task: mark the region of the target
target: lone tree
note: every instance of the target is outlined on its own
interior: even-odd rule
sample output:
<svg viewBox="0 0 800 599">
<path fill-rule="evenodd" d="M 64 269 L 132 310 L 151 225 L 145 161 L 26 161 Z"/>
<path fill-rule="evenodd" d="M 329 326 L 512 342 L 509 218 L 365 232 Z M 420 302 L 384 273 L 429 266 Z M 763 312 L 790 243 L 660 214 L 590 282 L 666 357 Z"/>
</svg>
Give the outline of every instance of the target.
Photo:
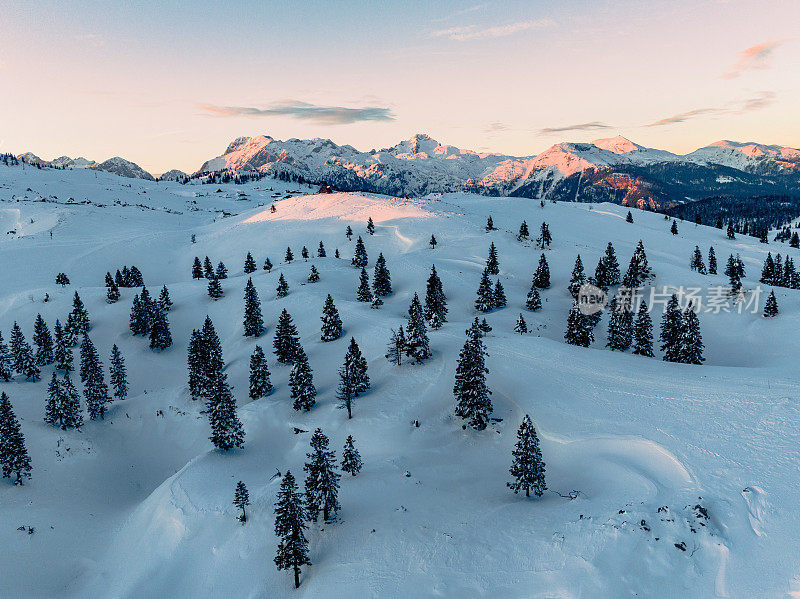
<svg viewBox="0 0 800 599">
<path fill-rule="evenodd" d="M 55 282 L 63 287 L 70 284 L 70 281 L 68 277 L 65 273 L 61 272 L 62 273 L 58 273 L 56 277 Z"/>
<path fill-rule="evenodd" d="M 370 235 L 374 235 L 375 230 L 375 226 L 373 221 L 371 217 L 368 218 L 367 226 L 367 230 Z"/>
<path fill-rule="evenodd" d="M 514 331 L 520 334 L 524 334 L 528 333 L 527 325 L 521 313 L 518 318 L 514 327 Z"/>
<path fill-rule="evenodd" d="M 512 465 L 509 471 L 515 480 L 506 484 L 515 494 L 524 489 L 526 497 L 530 497 L 531 490 L 539 498 L 547 488 L 545 480 L 545 465 L 543 461 L 537 434 L 529 416 L 526 414 L 517 433 L 517 443 L 512 453 L 513 457 Z"/>
<path fill-rule="evenodd" d="M 234 499 L 233 503 L 237 508 L 241 509 L 241 514 L 238 518 L 242 525 L 246 524 L 247 519 L 245 507 L 250 504 L 248 491 L 244 483 L 240 480 L 236 486 Z"/>
<path fill-rule="evenodd" d="M 228 272 L 227 268 L 224 263 L 220 261 L 217 266 L 215 275 L 217 279 L 223 280 L 228 278 Z"/>
<path fill-rule="evenodd" d="M 565 340 L 568 344 L 585 347 L 588 347 L 594 340 L 593 330 L 589 320 L 580 310 L 576 302 L 569 312 L 567 323 L 567 329 L 564 336 Z"/>
<path fill-rule="evenodd" d="M 317 252 L 317 256 L 322 258 L 327 256 L 326 250 L 322 241 L 320 241 L 319 244 Z"/>
<path fill-rule="evenodd" d="M 210 383 L 210 390 L 206 409 L 209 419 L 211 430 L 210 439 L 216 448 L 227 451 L 235 447 L 240 448 L 244 443 L 244 437 L 245 433 L 236 413 L 236 404 L 227 381 L 227 375 L 220 371 Z"/>
<path fill-rule="evenodd" d="M 770 294 L 765 304 L 764 313 L 764 317 L 770 318 L 775 316 L 779 313 L 778 306 L 776 298 L 774 294 L 774 290 L 771 290 Z"/>
<path fill-rule="evenodd" d="M 664 353 L 663 360 L 671 362 L 680 362 L 682 329 L 683 329 L 683 317 L 679 305 L 677 296 L 673 293 L 665 308 L 660 330 L 661 349 Z"/>
<path fill-rule="evenodd" d="M 358 451 L 355 447 L 352 435 L 348 435 L 343 450 L 341 466 L 342 471 L 351 474 L 352 476 L 356 476 L 362 468 L 362 461 Z"/>
<path fill-rule="evenodd" d="M 362 267 L 360 275 L 360 282 L 356 296 L 358 301 L 363 302 L 372 302 L 373 297 L 369 282 L 369 277 L 366 269 Z"/>
<path fill-rule="evenodd" d="M 250 359 L 249 388 L 249 397 L 254 400 L 268 395 L 273 389 L 270 378 L 270 374 L 266 358 L 262 346 L 256 345 Z"/>
<path fill-rule="evenodd" d="M 31 478 L 31 461 L 25 445 L 25 440 L 18 421 L 14 413 L 9 399 L 4 391 L 0 395 L 0 463 L 3 478 L 9 478 L 14 477 L 14 485 L 20 485 L 24 483 L 23 478 Z"/>
<path fill-rule="evenodd" d="M 275 337 L 273 343 L 274 352 L 279 362 L 285 364 L 292 364 L 299 347 L 299 338 L 296 327 L 293 322 L 291 317 L 287 311 L 283 309 L 277 323 L 275 331 Z"/>
<path fill-rule="evenodd" d="M 153 311 L 153 318 L 150 333 L 150 348 L 159 351 L 166 349 L 172 345 L 172 339 L 169 327 L 169 323 L 166 314 L 159 305 L 155 305 Z"/>
<path fill-rule="evenodd" d="M 543 250 L 550 247 L 552 240 L 552 236 L 549 230 L 549 226 L 546 222 L 542 222 L 540 229 L 540 234 L 536 241 L 536 246 Z"/>
<path fill-rule="evenodd" d="M 489 312 L 494 309 L 495 305 L 494 292 L 489 276 L 488 269 L 484 269 L 481 278 L 477 292 L 477 296 L 474 305 L 479 312 Z"/>
<path fill-rule="evenodd" d="M 315 405 L 316 389 L 313 383 L 312 370 L 310 367 L 307 356 L 303 349 L 299 348 L 296 355 L 294 363 L 289 376 L 289 386 L 291 390 L 291 398 L 294 399 L 293 408 L 298 411 L 302 410 L 308 412 Z"/>
<path fill-rule="evenodd" d="M 678 233 L 677 221 L 673 219 L 670 231 L 673 235 L 677 235 Z"/>
<path fill-rule="evenodd" d="M 517 238 L 518 241 L 522 241 L 524 239 L 529 239 L 529 232 L 527 224 L 525 220 L 523 220 L 520 226 Z"/>
<path fill-rule="evenodd" d="M 632 214 L 629 210 L 626 217 L 626 222 L 628 223 L 632 223 L 634 222 Z"/>
<path fill-rule="evenodd" d="M 348 225 L 346 229 L 346 236 L 348 240 L 348 241 L 352 240 L 353 232 L 351 226 Z"/>
<path fill-rule="evenodd" d="M 363 268 L 367 266 L 368 262 L 368 258 L 364 243 L 360 235 L 357 239 L 353 257 L 351 261 L 352 265 L 359 268 Z"/>
<path fill-rule="evenodd" d="M 265 260 L 263 267 L 263 271 L 264 270 L 268 272 L 271 272 L 273 265 L 268 257 Z"/>
<path fill-rule="evenodd" d="M 210 278 L 208 286 L 208 296 L 215 300 L 222 298 L 224 294 L 222 287 L 216 275 L 215 275 Z"/>
<path fill-rule="evenodd" d="M 493 242 L 490 244 L 489 253 L 486 263 L 486 271 L 490 274 L 495 275 L 499 274 L 499 264 L 497 250 Z"/>
<path fill-rule="evenodd" d="M 340 402 L 340 408 L 348 410 L 348 419 L 352 418 L 352 402 L 356 397 L 369 388 L 370 382 L 367 372 L 367 361 L 363 356 L 354 338 L 352 338 L 342 366 L 339 371 L 340 381 L 337 396 Z"/>
<path fill-rule="evenodd" d="M 497 230 L 494 226 L 492 216 L 491 218 L 491 214 L 487 219 L 487 223 L 485 227 L 485 229 L 488 233 L 488 231 Z"/>
<path fill-rule="evenodd" d="M 245 274 L 249 274 L 255 271 L 257 268 L 255 261 L 251 253 L 248 252 L 245 260 L 243 269 Z"/>
<path fill-rule="evenodd" d="M 504 308 L 507 304 L 507 299 L 502 285 L 500 281 L 501 280 L 497 280 L 494 287 L 493 296 L 493 302 L 495 308 Z"/>
<path fill-rule="evenodd" d="M 308 556 L 308 543 L 304 533 L 307 518 L 302 496 L 299 492 L 294 477 L 288 470 L 282 480 L 275 505 L 275 533 L 280 539 L 277 554 L 274 560 L 278 570 L 293 570 L 294 576 L 295 588 L 299 588 L 300 582 L 301 566 L 312 564 Z"/>
<path fill-rule="evenodd" d="M 435 249 L 436 246 L 438 242 L 437 241 L 434 235 L 432 233 L 429 243 L 431 249 Z"/>
<path fill-rule="evenodd" d="M 467 332 L 467 339 L 460 353 L 457 366 L 453 391 L 456 402 L 455 414 L 467 421 L 468 425 L 477 430 L 484 430 L 488 424 L 493 408 L 490 397 L 491 393 L 486 384 L 486 375 L 488 371 L 485 365 L 485 358 L 486 354 L 482 339 L 484 333 L 474 324 Z"/>
<path fill-rule="evenodd" d="M 408 320 L 406 328 L 406 336 L 405 351 L 406 355 L 417 363 L 420 363 L 429 358 L 431 355 L 423 311 L 417 294 L 415 294 L 408 310 Z"/>
<path fill-rule="evenodd" d="M 258 337 L 263 333 L 264 327 L 260 301 L 257 291 L 253 283 L 252 278 L 248 278 L 245 288 L 244 299 L 244 336 Z"/>
<path fill-rule="evenodd" d="M 541 300 L 540 295 L 535 285 L 532 285 L 528 293 L 526 300 L 526 308 L 531 311 L 537 311 L 542 308 L 542 304 Z"/>
<path fill-rule="evenodd" d="M 313 263 L 310 268 L 309 274 L 306 280 L 311 283 L 315 283 L 320 280 L 320 276 L 318 271 Z"/>
<path fill-rule="evenodd" d="M 279 281 L 276 290 L 276 298 L 282 298 L 287 296 L 289 288 L 288 284 L 285 279 L 285 278 L 282 272 L 279 277 Z"/>
<path fill-rule="evenodd" d="M 332 296 L 328 294 L 324 304 L 321 318 L 322 322 L 321 333 L 321 340 L 325 342 L 333 341 L 339 338 L 342 334 L 342 322 L 338 311 L 334 303 Z"/>
<path fill-rule="evenodd" d="M 647 304 L 644 301 L 640 304 L 634 326 L 634 346 L 633 353 L 639 355 L 650 357 L 654 357 L 653 348 L 653 327 Z"/>
<path fill-rule="evenodd" d="M 128 390 L 128 386 L 125 362 L 121 352 L 116 344 L 114 344 L 111 351 L 109 374 L 109 381 L 113 390 L 113 394 L 116 399 L 123 400 L 127 397 Z"/>
<path fill-rule="evenodd" d="M 535 273 L 532 280 L 532 285 L 539 289 L 546 289 L 550 287 L 550 270 L 544 253 L 542 253 Z"/>
<path fill-rule="evenodd" d="M 323 522 L 328 522 L 339 510 L 338 494 L 340 474 L 335 471 L 336 461 L 334 451 L 329 450 L 329 438 L 317 427 L 312 436 L 310 442 L 312 452 L 307 454 L 308 460 L 304 466 L 304 470 L 307 474 L 305 481 L 305 492 L 307 513 L 311 520 L 316 521 L 320 511 L 323 511 Z"/>
<path fill-rule="evenodd" d="M 286 253 L 285 254 L 285 258 L 284 258 L 286 263 L 290 263 L 294 260 L 293 254 L 290 247 L 287 247 Z"/>
<path fill-rule="evenodd" d="M 375 265 L 373 283 L 374 296 L 381 297 L 389 296 L 392 292 L 391 277 L 388 269 L 386 265 L 386 261 L 382 253 L 380 253 Z"/>
<path fill-rule="evenodd" d="M 387 348 L 386 358 L 392 363 L 397 365 L 401 365 L 405 351 L 405 347 L 406 343 L 404 331 L 401 325 L 397 331 L 393 329 Z"/>
<path fill-rule="evenodd" d="M 426 286 L 426 290 L 424 310 L 425 319 L 430 323 L 435 314 L 440 324 L 447 321 L 446 316 L 448 312 L 446 298 L 441 280 L 436 270 L 435 265 L 433 265 Z"/>
</svg>

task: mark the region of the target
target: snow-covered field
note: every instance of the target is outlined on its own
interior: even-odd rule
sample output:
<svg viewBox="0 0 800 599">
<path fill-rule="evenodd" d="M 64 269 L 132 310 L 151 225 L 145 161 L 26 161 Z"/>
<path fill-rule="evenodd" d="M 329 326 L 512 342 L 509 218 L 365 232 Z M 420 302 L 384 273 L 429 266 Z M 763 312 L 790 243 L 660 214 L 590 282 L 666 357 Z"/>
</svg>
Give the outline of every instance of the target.
<svg viewBox="0 0 800 599">
<path fill-rule="evenodd" d="M 566 288 L 577 253 L 590 273 L 610 240 L 624 269 L 640 238 L 659 285 L 708 287 L 727 283 L 725 276 L 703 276 L 688 269 L 691 250 L 714 245 L 721 272 L 729 253 L 740 253 L 747 269 L 746 287 L 755 287 L 766 251 L 796 254 L 789 246 L 740 237 L 730 242 L 718 229 L 681 222 L 674 237 L 664 216 L 633 210 L 635 223 L 625 223 L 626 208 L 613 205 L 560 204 L 456 194 L 410 201 L 357 193 L 302 197 L 310 189 L 269 179 L 250 184 L 190 186 L 124 179 L 101 172 L 0 168 L 0 328 L 5 339 L 16 320 L 29 340 L 37 312 L 51 325 L 67 316 L 75 289 L 85 301 L 92 323 L 91 336 L 106 366 L 114 342 L 127 358 L 130 398 L 112 406 L 104 421 L 89 421 L 79 430 L 61 431 L 42 422 L 50 367 L 43 368 L 42 381 L 1 383 L 20 419 L 33 465 L 32 479 L 20 488 L 0 480 L 0 597 L 800 597 L 800 417 L 796 359 L 800 349 L 798 291 L 775 289 L 782 314 L 772 320 L 748 313 L 699 314 L 707 358 L 704 366 L 679 365 L 604 349 L 607 317 L 598 325 L 591 349 L 568 346 L 562 340 L 571 299 Z M 311 431 L 321 426 L 340 458 L 343 441 L 352 433 L 366 465 L 358 477 L 342 478 L 338 522 L 309 528 L 311 567 L 304 568 L 300 590 L 274 564 L 273 502 L 287 468 L 300 478 Z M 509 306 L 488 315 L 487 362 L 496 422 L 483 431 L 464 430 L 454 412 L 453 375 L 487 252 L 494 241 Z M 208 313 L 216 326 L 246 435 L 244 448 L 223 454 L 212 449 L 206 417 L 186 387 L 187 342 Z M 432 263 L 436 265 L 448 297 L 449 323 L 430 334 L 433 358 L 422 365 L 393 366 L 383 357 L 391 329 L 403 324 L 413 293 L 423 294 Z M 169 315 L 174 346 L 156 354 L 127 330 L 133 289 L 123 289 L 121 302 L 106 304 L 103 274 L 135 263 L 152 293 L 166 283 L 175 305 Z M 283 307 L 293 315 L 313 371 L 318 403 L 309 414 L 293 411 L 287 388 L 288 367 L 278 364 L 271 353 L 275 322 Z M 524 415 L 530 414 L 542 441 L 549 489 L 541 499 L 526 499 L 505 488 L 516 431 Z M 379 251 L 385 255 L 395 291 L 378 311 L 355 300 L 359 272 L 349 264 L 355 244 L 343 235 L 348 224 L 365 240 L 372 270 Z M 336 406 L 337 373 L 352 335 L 368 359 L 372 388 L 355 402 L 352 421 Z M 547 255 L 553 279 L 538 313 L 524 311 L 525 296 L 541 252 L 515 236 L 523 218 L 534 234 L 545 220 L 555 239 Z M 250 250 L 260 266 L 268 256 L 276 268 L 253 273 L 268 331 L 257 341 L 242 336 L 243 261 Z M 257 343 L 268 352 L 274 393 L 255 402 L 247 398 L 249 356 Z M 204 281 L 191 280 L 192 259 L 207 256 L 229 268 L 221 301 L 209 299 Z M 331 344 L 319 341 L 321 308 L 330 292 L 344 321 L 345 335 Z M 241 526 L 232 503 L 235 484 L 241 478 L 250 490 L 249 522 Z M 314 254 L 320 240 L 328 250 L 328 258 L 298 259 L 303 244 Z M 532 333 L 516 336 L 512 325 L 522 311 Z M 274 298 L 280 273 L 291 286 L 287 298 Z M 67 272 L 72 285 L 62 289 L 53 282 L 58 271 Z M 305 283 L 312 262 L 322 275 L 319 284 Z M 364 230 L 368 215 L 377 223 L 374 237 Z M 483 228 L 490 213 L 499 230 L 488 233 Z M 427 247 L 431 233 L 440 241 L 435 251 Z M 282 262 L 289 245 L 297 260 Z"/>
</svg>

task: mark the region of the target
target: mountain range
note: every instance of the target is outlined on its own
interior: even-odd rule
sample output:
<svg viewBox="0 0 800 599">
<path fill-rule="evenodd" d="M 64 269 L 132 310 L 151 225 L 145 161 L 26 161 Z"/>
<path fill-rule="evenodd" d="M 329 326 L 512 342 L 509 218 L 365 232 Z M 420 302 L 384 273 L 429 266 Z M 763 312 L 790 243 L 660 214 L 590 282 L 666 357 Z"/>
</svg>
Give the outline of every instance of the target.
<svg viewBox="0 0 800 599">
<path fill-rule="evenodd" d="M 609 201 L 642 208 L 661 208 L 706 197 L 724 195 L 739 197 L 770 194 L 795 194 L 800 186 L 800 149 L 749 142 L 720 141 L 683 155 L 641 146 L 621 136 L 596 140 L 590 143 L 559 143 L 537 155 L 520 157 L 491 153 L 481 153 L 442 144 L 425 134 L 418 134 L 391 147 L 363 152 L 349 145 L 339 145 L 328 139 L 301 140 L 294 138 L 283 141 L 264 135 L 238 138 L 229 144 L 224 153 L 205 162 L 195 175 L 201 176 L 220 171 L 255 172 L 302 179 L 314 183 L 326 183 L 342 191 L 367 191 L 396 196 L 413 196 L 466 190 L 484 195 L 582 201 Z M 29 153 L 18 157 L 23 161 L 39 165 L 102 170 L 128 177 L 152 179 L 151 175 L 134 163 L 117 157 L 99 164 L 82 158 L 60 157 L 48 163 Z M 180 179 L 186 174 L 173 169 L 161 177 L 168 180 Z"/>
</svg>

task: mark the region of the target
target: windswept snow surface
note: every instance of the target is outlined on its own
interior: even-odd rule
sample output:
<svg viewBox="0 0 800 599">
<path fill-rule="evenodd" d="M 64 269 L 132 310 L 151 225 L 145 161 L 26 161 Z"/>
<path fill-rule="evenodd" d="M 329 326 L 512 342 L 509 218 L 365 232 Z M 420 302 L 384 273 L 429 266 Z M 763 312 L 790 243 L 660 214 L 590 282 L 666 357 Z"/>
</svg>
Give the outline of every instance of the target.
<svg viewBox="0 0 800 599">
<path fill-rule="evenodd" d="M 33 464 L 33 478 L 21 488 L 0 480 L 0 596 L 5 597 L 627 597 L 784 597 L 798 590 L 800 386 L 795 375 L 800 319 L 797 291 L 776 289 L 781 315 L 771 320 L 756 314 L 700 314 L 707 361 L 703 367 L 675 364 L 604 350 L 607 315 L 595 330 L 597 339 L 589 350 L 563 344 L 569 298 L 566 286 L 577 253 L 590 273 L 610 240 L 624 270 L 638 240 L 642 238 L 658 285 L 721 286 L 724 276 L 702 276 L 688 269 L 690 251 L 714 246 L 721 268 L 730 253 L 741 253 L 747 269 L 746 287 L 754 287 L 766 251 L 796 254 L 798 250 L 741 237 L 729 242 L 721 230 L 682 222 L 675 237 L 661 215 L 633 210 L 635 224 L 625 223 L 627 208 L 611 205 L 557 204 L 453 194 L 413 201 L 364 194 L 304 195 L 309 189 L 265 179 L 248 185 L 187 185 L 124 179 L 90 170 L 58 171 L 0 167 L 0 223 L 20 230 L 0 236 L 0 324 L 5 340 L 15 320 L 29 338 L 38 312 L 50 325 L 66 316 L 76 289 L 89 309 L 93 339 L 107 368 L 111 344 L 118 344 L 127 360 L 131 397 L 113 405 L 103 422 L 87 422 L 80 431 L 61 431 L 42 422 L 49 366 L 39 382 L 0 383 L 20 419 Z M 289 469 L 301 480 L 311 430 L 321 426 L 340 458 L 346 435 L 353 434 L 366 466 L 358 477 L 342 477 L 339 521 L 309 528 L 311 567 L 304 568 L 301 588 L 295 592 L 290 575 L 274 568 L 273 504 L 282 473 Z M 452 379 L 484 261 L 491 241 L 496 244 L 509 306 L 486 316 L 493 329 L 486 339 L 495 422 L 483 432 L 464 430 L 453 412 Z M 215 324 L 246 433 L 245 448 L 225 454 L 213 450 L 203 406 L 189 398 L 186 386 L 186 350 L 190 333 L 209 314 Z M 391 328 L 401 325 L 414 292 L 422 293 L 432 263 L 440 273 L 449 302 L 448 323 L 430 334 L 433 358 L 423 365 L 391 366 L 383 356 Z M 139 266 L 152 293 L 166 283 L 175 305 L 169 316 L 174 346 L 156 354 L 126 326 L 134 289 L 123 289 L 120 302 L 106 304 L 103 275 L 127 264 Z M 293 315 L 313 371 L 318 403 L 309 414 L 292 411 L 287 386 L 288 369 L 271 358 L 274 325 L 283 307 Z M 541 439 L 549 489 L 541 499 L 526 499 L 505 488 L 517 426 L 530 413 Z M 359 272 L 349 265 L 354 245 L 343 233 L 348 223 L 365 240 L 371 267 L 381 251 L 391 272 L 394 293 L 378 311 L 355 300 Z M 371 390 L 356 400 L 352 421 L 336 405 L 337 371 L 352 335 L 368 359 Z M 546 220 L 555 240 L 547 255 L 554 285 L 542 293 L 543 310 L 526 313 L 524 301 L 540 252 L 514 237 L 523 218 L 534 235 Z M 243 263 L 250 250 L 260 265 L 269 256 L 276 268 L 253 273 L 268 331 L 256 341 L 242 336 Z M 275 392 L 255 402 L 247 398 L 248 359 L 256 343 L 268 352 Z M 205 282 L 190 279 L 192 258 L 207 256 L 230 269 L 221 301 L 209 300 Z M 326 293 L 331 293 L 344 321 L 345 335 L 331 344 L 319 341 L 319 318 Z M 243 527 L 231 502 L 237 480 L 246 482 L 252 503 Z M 321 239 L 329 257 L 300 260 L 302 245 L 314 252 Z M 286 276 L 291 292 L 282 301 L 274 297 L 279 274 Z M 511 329 L 522 311 L 532 334 L 517 336 Z M 67 272 L 73 284 L 63 289 L 53 283 L 57 272 Z M 312 262 L 322 275 L 317 285 L 305 282 Z M 489 213 L 500 230 L 487 233 L 483 227 Z M 290 265 L 282 261 L 287 245 L 298 258 Z M 364 230 L 368 215 L 377 223 L 374 237 Z M 440 243 L 434 251 L 427 244 L 432 233 Z"/>
</svg>

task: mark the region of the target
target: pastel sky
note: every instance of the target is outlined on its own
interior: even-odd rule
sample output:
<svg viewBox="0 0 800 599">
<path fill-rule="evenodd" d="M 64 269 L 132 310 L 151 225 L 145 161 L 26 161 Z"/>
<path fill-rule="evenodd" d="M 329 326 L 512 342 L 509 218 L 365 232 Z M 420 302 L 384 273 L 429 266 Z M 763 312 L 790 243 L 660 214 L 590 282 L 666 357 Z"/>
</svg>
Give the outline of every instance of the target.
<svg viewBox="0 0 800 599">
<path fill-rule="evenodd" d="M 643 145 L 684 153 L 720 139 L 800 146 L 800 2 L 796 0 L 745 1 L 563 0 L 557 3 L 534 0 L 480 1 L 427 0 L 195 2 L 4 2 L 0 9 L 0 152 L 34 152 L 46 160 L 63 154 L 101 160 L 120 154 L 156 174 L 172 168 L 193 171 L 240 135 L 268 134 L 280 139 L 324 137 L 365 150 L 390 146 L 420 131 L 461 148 L 532 156 L 559 141 L 584 141 L 621 134 Z"/>
</svg>

